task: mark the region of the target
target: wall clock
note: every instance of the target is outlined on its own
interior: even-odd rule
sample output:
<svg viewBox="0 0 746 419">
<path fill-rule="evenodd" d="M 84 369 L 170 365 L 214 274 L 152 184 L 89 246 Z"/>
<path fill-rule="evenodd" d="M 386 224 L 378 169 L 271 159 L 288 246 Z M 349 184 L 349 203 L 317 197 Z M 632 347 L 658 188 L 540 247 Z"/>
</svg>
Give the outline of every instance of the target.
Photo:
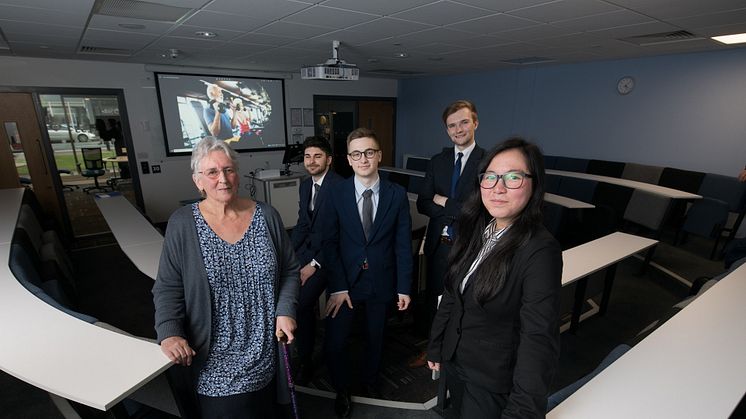
<svg viewBox="0 0 746 419">
<path fill-rule="evenodd" d="M 629 94 L 633 90 L 635 86 L 635 79 L 629 76 L 625 76 L 620 79 L 617 84 L 617 90 L 619 94 L 624 95 Z"/>
</svg>

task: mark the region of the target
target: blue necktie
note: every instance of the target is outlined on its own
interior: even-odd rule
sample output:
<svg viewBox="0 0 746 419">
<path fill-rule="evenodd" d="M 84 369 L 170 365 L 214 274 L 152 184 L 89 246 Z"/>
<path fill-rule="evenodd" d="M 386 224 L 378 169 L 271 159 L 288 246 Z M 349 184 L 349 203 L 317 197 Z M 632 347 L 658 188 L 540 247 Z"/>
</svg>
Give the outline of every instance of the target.
<svg viewBox="0 0 746 419">
<path fill-rule="evenodd" d="M 463 152 L 458 152 L 452 175 L 450 192 L 449 199 L 455 199 L 456 195 L 456 189 L 458 181 L 460 177 L 462 165 Z"/>
<path fill-rule="evenodd" d="M 452 175 L 451 184 L 449 199 L 456 199 L 456 190 L 458 181 L 460 177 L 462 165 L 463 152 L 458 152 Z M 453 227 L 454 226 L 450 225 L 447 228 L 447 232 L 449 237 L 453 238 L 454 234 Z"/>
</svg>

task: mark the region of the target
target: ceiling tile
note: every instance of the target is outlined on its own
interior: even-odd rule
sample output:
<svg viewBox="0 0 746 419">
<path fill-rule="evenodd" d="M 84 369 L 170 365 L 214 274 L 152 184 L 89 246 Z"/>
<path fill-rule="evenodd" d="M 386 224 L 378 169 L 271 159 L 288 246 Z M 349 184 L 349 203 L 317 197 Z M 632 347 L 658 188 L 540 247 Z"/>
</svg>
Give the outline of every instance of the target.
<svg viewBox="0 0 746 419">
<path fill-rule="evenodd" d="M 464 50 L 465 48 L 461 46 L 448 44 L 444 43 L 433 43 L 419 46 L 411 48 L 411 52 L 430 55 L 434 55 L 445 54 Z"/>
<path fill-rule="evenodd" d="M 538 22 L 506 14 L 500 13 L 483 17 L 446 26 L 448 28 L 480 34 L 485 34 L 523 28 L 537 25 Z"/>
<path fill-rule="evenodd" d="M 60 36 L 50 32 L 40 32 L 35 34 L 23 34 L 23 35 L 11 33 L 5 33 L 8 42 L 19 42 L 33 44 L 44 45 L 49 46 L 49 45 L 77 47 L 80 38 L 79 36 L 71 37 Z"/>
<path fill-rule="evenodd" d="M 528 41 L 548 38 L 568 35 L 577 32 L 570 29 L 558 27 L 546 24 L 536 26 L 497 33 L 495 35 L 503 38 L 518 41 Z"/>
<path fill-rule="evenodd" d="M 614 11 L 623 10 L 606 2 L 594 0 L 559 0 L 552 2 L 511 11 L 509 14 L 546 23 L 594 15 Z"/>
<path fill-rule="evenodd" d="M 652 22 L 654 20 L 644 15 L 626 10 L 619 11 L 567 20 L 561 21 L 553 22 L 554 26 L 562 27 L 580 32 L 585 31 L 592 31 L 606 29 L 616 27 Z"/>
<path fill-rule="evenodd" d="M 299 2 L 284 0 L 254 0 L 250 1 L 244 0 L 214 0 L 207 5 L 203 10 L 223 12 L 242 16 L 246 16 L 254 19 L 270 21 L 280 19 L 311 6 L 308 4 Z"/>
<path fill-rule="evenodd" d="M 196 39 L 183 37 L 167 36 L 159 39 L 149 46 L 156 48 L 161 48 L 165 50 L 167 49 L 174 48 L 185 50 L 210 50 L 225 44 L 225 41 Z"/>
<path fill-rule="evenodd" d="M 200 27 L 185 25 L 181 25 L 176 28 L 167 35 L 171 36 L 175 36 L 198 39 L 205 39 L 221 41 L 228 41 L 244 34 L 244 32 L 230 30 L 209 28 L 207 27 Z M 204 31 L 212 32 L 217 35 L 213 38 L 205 38 L 205 37 L 196 35 L 196 32 L 201 32 Z"/>
<path fill-rule="evenodd" d="M 174 25 L 169 22 L 162 22 L 138 19 L 100 15 L 93 14 L 91 17 L 88 27 L 94 29 L 99 29 L 114 30 L 124 32 L 144 33 L 153 34 L 164 34 L 170 30 Z M 142 29 L 130 29 L 124 28 L 119 24 L 128 25 L 141 25 L 145 27 Z"/>
<path fill-rule="evenodd" d="M 613 3 L 621 7 L 631 9 L 660 20 L 665 20 L 696 15 L 743 8 L 744 4 L 743 0 L 641 0 L 614 0 Z"/>
<path fill-rule="evenodd" d="M 434 26 L 415 22 L 392 18 L 382 18 L 377 20 L 376 20 L 349 28 L 348 30 L 360 33 L 367 34 L 371 37 L 377 37 L 377 39 L 385 37 L 398 36 L 427 29 L 432 28 Z"/>
<path fill-rule="evenodd" d="M 331 50 L 332 41 L 336 40 L 340 42 L 343 49 L 348 47 L 360 45 L 391 37 L 383 31 L 379 32 L 358 32 L 351 30 L 338 30 L 340 31 L 331 32 L 306 40 L 296 41 L 293 45 L 308 43 L 311 45 L 322 45 L 330 50 Z"/>
<path fill-rule="evenodd" d="M 319 26 L 330 27 L 336 29 L 341 29 L 373 20 L 378 18 L 378 15 L 357 12 L 322 6 L 314 6 L 284 18 L 283 21 Z"/>
<path fill-rule="evenodd" d="M 454 0 L 456 2 L 485 9 L 498 12 L 503 12 L 531 6 L 538 4 L 545 3 L 552 0 Z"/>
<path fill-rule="evenodd" d="M 138 49 L 143 48 L 157 39 L 157 35 L 145 34 L 141 34 L 93 29 L 89 29 L 84 35 L 82 42 L 83 45 L 90 46 L 113 48 Z"/>
<path fill-rule="evenodd" d="M 83 26 L 87 20 L 88 14 L 75 13 L 49 9 L 44 9 L 12 6 L 0 4 L 0 16 L 3 19 L 34 23 L 63 25 L 64 26 Z"/>
<path fill-rule="evenodd" d="M 183 23 L 187 25 L 209 28 L 245 32 L 253 30 L 270 22 L 267 20 L 254 19 L 250 17 L 228 13 L 222 13 L 207 11 L 199 11 L 192 16 Z"/>
<path fill-rule="evenodd" d="M 448 43 L 452 41 L 459 40 L 469 39 L 474 37 L 474 34 L 466 32 L 454 30 L 447 28 L 433 28 L 422 31 L 405 35 L 398 37 L 401 41 L 414 45 L 420 45 L 435 42 L 441 42 Z"/>
<path fill-rule="evenodd" d="M 230 41 L 233 43 L 241 43 L 258 44 L 276 46 L 280 46 L 288 44 L 297 41 L 297 39 L 280 36 L 270 35 L 253 32 L 240 36 Z"/>
<path fill-rule="evenodd" d="M 694 29 L 702 27 L 721 25 L 737 24 L 746 22 L 746 8 L 736 10 L 695 16 L 685 18 L 671 19 L 670 23 L 689 29 Z"/>
<path fill-rule="evenodd" d="M 449 40 L 448 43 L 470 49 L 475 48 L 481 48 L 493 46 L 503 45 L 507 44 L 514 43 L 514 41 L 504 39 L 496 36 L 485 35 L 483 36 L 479 36 L 462 39 Z"/>
<path fill-rule="evenodd" d="M 82 32 L 81 27 L 71 26 L 50 25 L 40 24 L 29 25 L 28 23 L 15 21 L 1 20 L 0 18 L 0 30 L 7 36 L 15 34 L 29 36 L 35 35 L 56 36 L 79 39 Z M 26 40 L 25 42 L 34 42 Z"/>
<path fill-rule="evenodd" d="M 377 0 L 373 1 L 369 0 L 328 0 L 321 3 L 325 6 L 335 7 L 350 10 L 381 15 L 384 16 L 392 14 L 419 6 L 431 3 L 434 0 Z"/>
<path fill-rule="evenodd" d="M 608 38 L 618 39 L 623 38 L 637 36 L 681 30 L 683 28 L 658 21 L 651 22 L 633 25 L 615 27 L 591 32 L 596 35 Z"/>
<path fill-rule="evenodd" d="M 303 39 L 320 35 L 333 31 L 328 28 L 280 21 L 277 21 L 256 30 L 255 32 L 271 35 L 281 36 L 299 39 Z"/>
<path fill-rule="evenodd" d="M 470 6 L 447 1 L 441 1 L 394 14 L 393 17 L 423 23 L 435 25 L 444 25 L 477 18 L 486 15 L 492 14 L 493 12 Z"/>
</svg>

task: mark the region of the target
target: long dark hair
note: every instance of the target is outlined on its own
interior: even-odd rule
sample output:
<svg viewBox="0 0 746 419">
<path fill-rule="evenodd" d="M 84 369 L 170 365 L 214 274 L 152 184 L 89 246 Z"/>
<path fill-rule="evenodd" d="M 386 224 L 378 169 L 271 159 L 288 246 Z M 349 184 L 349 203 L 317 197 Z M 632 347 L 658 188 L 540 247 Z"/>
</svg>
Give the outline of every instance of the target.
<svg viewBox="0 0 746 419">
<path fill-rule="evenodd" d="M 518 137 L 513 137 L 496 146 L 485 155 L 479 165 L 479 173 L 483 173 L 489 165 L 494 157 L 507 150 L 518 149 L 525 158 L 531 177 L 523 179 L 532 183 L 532 194 L 523 211 L 516 217 L 511 226 L 485 258 L 469 280 L 474 288 L 474 297 L 477 303 L 481 305 L 495 296 L 503 287 L 508 275 L 508 270 L 517 248 L 526 244 L 531 237 L 542 223 L 542 209 L 544 190 L 544 177 L 545 173 L 543 156 L 538 146 Z M 449 268 L 445 280 L 445 285 L 450 292 L 456 291 L 484 243 L 483 233 L 492 218 L 482 202 L 478 179 L 474 179 L 476 186 L 472 194 L 463 205 L 458 221 L 458 234 L 449 256 Z"/>
</svg>

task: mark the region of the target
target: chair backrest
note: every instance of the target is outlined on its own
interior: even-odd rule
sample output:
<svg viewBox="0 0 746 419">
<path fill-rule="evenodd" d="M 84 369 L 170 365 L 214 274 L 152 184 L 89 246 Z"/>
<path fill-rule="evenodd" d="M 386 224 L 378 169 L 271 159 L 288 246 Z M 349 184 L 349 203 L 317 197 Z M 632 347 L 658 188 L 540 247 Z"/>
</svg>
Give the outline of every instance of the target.
<svg viewBox="0 0 746 419">
<path fill-rule="evenodd" d="M 97 148 L 81 148 L 81 150 L 86 170 L 99 170 L 103 168 L 102 152 L 100 148 L 96 147 Z"/>
<path fill-rule="evenodd" d="M 598 160 L 590 160 L 587 167 L 586 172 L 590 174 L 610 177 L 621 178 L 625 167 L 625 163 L 612 161 Z"/>
<path fill-rule="evenodd" d="M 557 156 L 548 155 L 544 155 L 544 161 L 545 169 L 554 169 L 556 168 Z"/>
<path fill-rule="evenodd" d="M 703 197 L 703 199 L 695 200 L 687 213 L 685 221 L 682 228 L 683 231 L 705 237 L 712 238 L 716 238 L 727 222 L 729 209 L 726 202 L 714 198 Z"/>
<path fill-rule="evenodd" d="M 562 177 L 557 194 L 563 196 L 590 203 L 593 199 L 598 182 L 596 181 L 584 179 L 568 177 Z"/>
<path fill-rule="evenodd" d="M 659 230 L 669 206 L 670 198 L 652 194 L 648 192 L 637 189 L 633 192 L 624 214 L 624 219 L 646 227 L 654 231 Z"/>
<path fill-rule="evenodd" d="M 429 163 L 430 159 L 429 158 L 407 155 L 404 156 L 405 162 L 405 168 L 411 170 L 415 170 L 424 172 L 427 171 L 427 167 Z"/>
<path fill-rule="evenodd" d="M 665 167 L 662 172 L 658 184 L 661 186 L 697 194 L 699 190 L 705 175 L 704 173 L 679 169 L 675 168 Z"/>
<path fill-rule="evenodd" d="M 545 174 L 545 192 L 556 194 L 558 193 L 562 177 L 548 174 Z"/>
<path fill-rule="evenodd" d="M 592 202 L 598 207 L 604 207 L 613 211 L 612 216 L 617 226 L 620 222 L 633 193 L 633 189 L 622 186 L 601 182 L 597 185 Z"/>
<path fill-rule="evenodd" d="M 647 183 L 657 185 L 661 176 L 664 167 L 644 165 L 633 163 L 626 163 L 622 174 L 622 178 Z"/>
<path fill-rule="evenodd" d="M 739 182 L 737 178 L 716 174 L 706 173 L 699 190 L 699 194 L 703 196 L 723 201 L 727 203 L 731 212 L 741 212 L 746 204 L 746 183 Z"/>
<path fill-rule="evenodd" d="M 557 157 L 556 163 L 554 168 L 557 170 L 569 171 L 574 172 L 585 173 L 588 166 L 589 160 L 585 159 L 565 157 Z"/>
</svg>

